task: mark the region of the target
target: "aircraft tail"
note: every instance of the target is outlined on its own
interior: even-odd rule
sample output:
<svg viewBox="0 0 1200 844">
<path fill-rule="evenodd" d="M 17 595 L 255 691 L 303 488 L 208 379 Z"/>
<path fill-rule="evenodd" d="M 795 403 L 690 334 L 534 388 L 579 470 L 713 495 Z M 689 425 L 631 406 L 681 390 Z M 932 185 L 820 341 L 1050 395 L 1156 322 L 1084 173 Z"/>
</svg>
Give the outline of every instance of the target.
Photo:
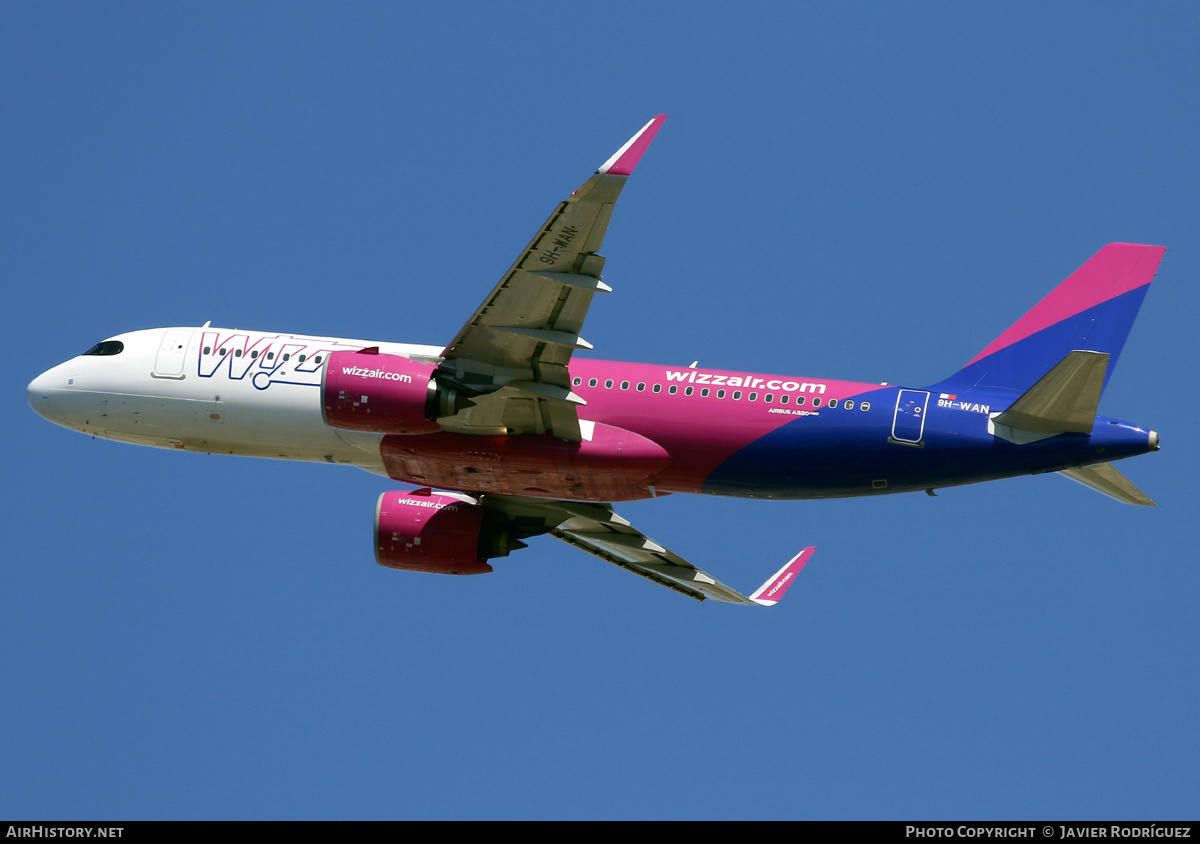
<svg viewBox="0 0 1200 844">
<path fill-rule="evenodd" d="M 1118 243 L 1105 246 L 954 375 L 929 389 L 957 394 L 976 386 L 999 387 L 1024 392 L 1074 351 L 1088 351 L 1108 355 L 1099 390 L 1105 387 L 1164 253 L 1165 247 Z"/>
</svg>

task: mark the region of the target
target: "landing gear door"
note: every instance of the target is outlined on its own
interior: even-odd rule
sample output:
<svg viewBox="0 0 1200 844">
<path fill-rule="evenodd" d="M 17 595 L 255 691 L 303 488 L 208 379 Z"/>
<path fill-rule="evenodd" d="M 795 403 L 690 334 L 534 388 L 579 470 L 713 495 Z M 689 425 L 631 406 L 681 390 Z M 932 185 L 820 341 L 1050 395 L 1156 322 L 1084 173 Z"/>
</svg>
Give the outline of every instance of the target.
<svg viewBox="0 0 1200 844">
<path fill-rule="evenodd" d="M 165 330 L 155 361 L 153 376 L 160 378 L 184 379 L 184 371 L 185 357 L 188 345 L 194 329 L 177 329 Z"/>
<path fill-rule="evenodd" d="M 891 440 L 900 444 L 917 445 L 921 443 L 930 392 L 924 391 L 901 389 L 898 394 L 892 430 Z"/>
</svg>

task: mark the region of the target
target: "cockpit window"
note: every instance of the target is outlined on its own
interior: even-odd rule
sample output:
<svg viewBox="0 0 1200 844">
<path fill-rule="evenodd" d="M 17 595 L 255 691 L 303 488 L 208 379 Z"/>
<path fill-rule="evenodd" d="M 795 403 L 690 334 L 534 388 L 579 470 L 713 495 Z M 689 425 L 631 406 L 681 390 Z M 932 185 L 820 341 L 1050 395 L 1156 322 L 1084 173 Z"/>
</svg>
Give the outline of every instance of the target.
<svg viewBox="0 0 1200 844">
<path fill-rule="evenodd" d="M 123 351 L 124 347 L 122 341 L 111 340 L 99 343 L 83 354 L 85 355 L 104 356 L 109 356 L 118 354 Z"/>
</svg>

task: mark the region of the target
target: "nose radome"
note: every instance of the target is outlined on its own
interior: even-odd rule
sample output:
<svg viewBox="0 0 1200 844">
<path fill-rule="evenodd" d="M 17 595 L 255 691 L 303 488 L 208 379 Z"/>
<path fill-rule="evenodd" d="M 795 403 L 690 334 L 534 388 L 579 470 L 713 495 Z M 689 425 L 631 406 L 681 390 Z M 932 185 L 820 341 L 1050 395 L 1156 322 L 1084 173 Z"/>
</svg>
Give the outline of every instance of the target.
<svg viewBox="0 0 1200 844">
<path fill-rule="evenodd" d="M 48 373 L 43 373 L 28 384 L 26 392 L 27 403 L 41 416 L 46 417 L 46 408 L 49 398 L 49 382 Z"/>
</svg>

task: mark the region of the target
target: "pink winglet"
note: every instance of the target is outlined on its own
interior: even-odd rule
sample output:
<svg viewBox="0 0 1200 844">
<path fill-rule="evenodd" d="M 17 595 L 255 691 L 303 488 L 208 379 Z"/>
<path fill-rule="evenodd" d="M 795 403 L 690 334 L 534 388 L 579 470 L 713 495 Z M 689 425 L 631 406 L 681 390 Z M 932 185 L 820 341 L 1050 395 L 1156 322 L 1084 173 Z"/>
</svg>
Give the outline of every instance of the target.
<svg viewBox="0 0 1200 844">
<path fill-rule="evenodd" d="M 1163 257 L 1165 247 L 1134 244 L 1113 243 L 1104 247 L 1050 293 L 1038 304 L 970 361 L 968 365 L 1074 315 L 1151 282 Z"/>
<path fill-rule="evenodd" d="M 794 557 L 769 579 L 749 597 L 755 603 L 765 606 L 772 606 L 778 603 L 817 548 L 808 547 Z"/>
<path fill-rule="evenodd" d="M 597 172 L 601 174 L 623 175 L 627 176 L 631 174 L 645 151 L 648 147 L 667 116 L 663 114 L 655 117 L 650 121 L 608 160 Z"/>
</svg>

